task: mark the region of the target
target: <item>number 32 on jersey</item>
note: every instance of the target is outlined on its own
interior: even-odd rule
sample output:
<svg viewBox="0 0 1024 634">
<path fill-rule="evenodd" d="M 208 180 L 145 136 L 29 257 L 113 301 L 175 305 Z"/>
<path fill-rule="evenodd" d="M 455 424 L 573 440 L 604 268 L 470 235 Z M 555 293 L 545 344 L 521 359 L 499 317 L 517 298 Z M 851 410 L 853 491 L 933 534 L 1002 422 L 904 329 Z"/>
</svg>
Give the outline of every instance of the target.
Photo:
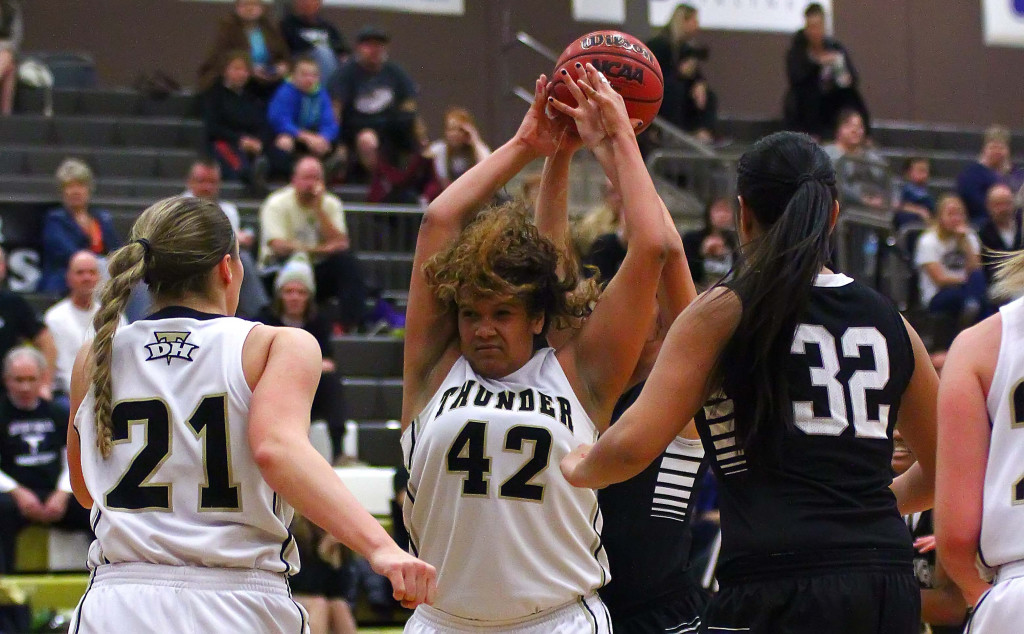
<svg viewBox="0 0 1024 634">
<path fill-rule="evenodd" d="M 874 327 L 851 327 L 844 332 L 838 346 L 834 336 L 824 326 L 811 324 L 798 324 L 791 349 L 793 355 L 806 355 L 810 345 L 817 347 L 821 357 L 821 366 L 809 368 L 812 385 L 825 388 L 827 393 L 828 415 L 821 417 L 815 416 L 813 401 L 794 402 L 794 424 L 805 433 L 812 435 L 839 436 L 849 425 L 847 410 L 847 397 L 851 405 L 855 435 L 860 438 L 887 438 L 890 406 L 882 403 L 878 407 L 878 419 L 874 420 L 868 417 L 866 390 L 883 390 L 890 379 L 890 364 L 887 343 L 883 335 Z M 855 370 L 845 384 L 836 379 L 841 369 L 839 350 L 845 359 L 861 358 L 861 347 L 870 347 L 874 360 L 874 370 Z"/>
</svg>

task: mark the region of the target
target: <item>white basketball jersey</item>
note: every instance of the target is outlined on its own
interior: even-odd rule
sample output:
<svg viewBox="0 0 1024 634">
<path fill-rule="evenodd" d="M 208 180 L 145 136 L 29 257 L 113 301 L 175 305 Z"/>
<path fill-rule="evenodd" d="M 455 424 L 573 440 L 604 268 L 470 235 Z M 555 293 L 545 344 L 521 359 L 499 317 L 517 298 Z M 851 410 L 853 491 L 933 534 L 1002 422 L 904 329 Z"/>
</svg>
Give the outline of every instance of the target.
<svg viewBox="0 0 1024 634">
<path fill-rule="evenodd" d="M 90 548 L 89 566 L 123 562 L 261 569 L 290 575 L 298 569 L 298 553 L 288 529 L 293 511 L 265 482 L 252 456 L 248 440 L 248 416 L 251 393 L 243 373 L 241 359 L 242 345 L 255 323 L 172 306 L 144 320 L 119 328 L 114 336 L 112 364 L 113 448 L 106 460 L 95 447 L 94 397 L 90 390 L 74 420 L 81 437 L 83 478 L 93 499 L 92 522 L 97 537 Z"/>
<path fill-rule="evenodd" d="M 1002 307 L 1002 338 L 997 362 L 987 400 L 987 406 L 992 429 L 984 487 L 983 514 L 979 550 L 979 555 L 984 565 L 993 568 L 1015 561 L 1024 561 L 1024 450 L 1024 297 Z"/>
<path fill-rule="evenodd" d="M 431 401 L 402 436 L 403 451 L 410 476 L 404 514 L 415 554 L 438 569 L 438 595 L 433 607 L 456 617 L 488 621 L 518 619 L 579 599 L 605 584 L 609 578 L 607 560 L 600 538 L 602 523 L 595 490 L 574 488 L 561 476 L 560 460 L 581 443 L 594 443 L 597 430 L 579 403 L 552 349 L 546 347 L 515 373 L 496 381 L 476 375 L 464 357 L 459 358 Z"/>
</svg>

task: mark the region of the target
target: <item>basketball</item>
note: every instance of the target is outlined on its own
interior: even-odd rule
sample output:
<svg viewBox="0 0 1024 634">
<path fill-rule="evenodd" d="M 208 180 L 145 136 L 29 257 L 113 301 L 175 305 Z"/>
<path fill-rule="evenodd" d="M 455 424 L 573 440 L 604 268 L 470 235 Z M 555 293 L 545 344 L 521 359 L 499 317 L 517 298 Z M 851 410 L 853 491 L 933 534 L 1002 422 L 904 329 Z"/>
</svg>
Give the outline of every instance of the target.
<svg viewBox="0 0 1024 634">
<path fill-rule="evenodd" d="M 662 71 L 658 62 L 643 42 L 628 34 L 617 31 L 595 31 L 579 37 L 566 48 L 557 61 L 551 80 L 550 95 L 568 105 L 575 106 L 576 102 L 564 84 L 561 69 L 567 70 L 571 78 L 577 78 L 581 75 L 574 65 L 590 63 L 607 77 L 612 87 L 623 96 L 629 117 L 643 122 L 636 130 L 637 135 L 649 126 L 659 111 L 663 99 L 664 85 Z"/>
</svg>

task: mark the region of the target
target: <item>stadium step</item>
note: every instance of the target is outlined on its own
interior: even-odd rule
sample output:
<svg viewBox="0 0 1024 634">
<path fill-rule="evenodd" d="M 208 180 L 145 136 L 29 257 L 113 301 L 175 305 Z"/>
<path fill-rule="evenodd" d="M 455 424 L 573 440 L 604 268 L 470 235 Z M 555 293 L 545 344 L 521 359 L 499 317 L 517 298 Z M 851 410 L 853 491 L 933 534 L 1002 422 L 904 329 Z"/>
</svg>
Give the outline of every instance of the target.
<svg viewBox="0 0 1024 634">
<path fill-rule="evenodd" d="M 196 116 L 197 106 L 195 95 L 186 92 L 170 95 L 164 99 L 155 99 L 144 96 L 132 89 L 59 89 L 53 89 L 53 113 L 59 115 L 147 116 L 160 117 L 187 117 Z M 45 93 L 43 89 L 18 88 L 15 112 L 26 114 L 43 114 L 45 105 Z"/>
<path fill-rule="evenodd" d="M 77 147 L 120 146 L 183 148 L 197 150 L 201 148 L 205 139 L 205 131 L 201 121 L 191 119 L 165 118 L 60 115 L 49 117 L 38 115 L 14 115 L 0 120 L 0 143 L 8 143 L 45 146 L 73 146 Z"/>
</svg>

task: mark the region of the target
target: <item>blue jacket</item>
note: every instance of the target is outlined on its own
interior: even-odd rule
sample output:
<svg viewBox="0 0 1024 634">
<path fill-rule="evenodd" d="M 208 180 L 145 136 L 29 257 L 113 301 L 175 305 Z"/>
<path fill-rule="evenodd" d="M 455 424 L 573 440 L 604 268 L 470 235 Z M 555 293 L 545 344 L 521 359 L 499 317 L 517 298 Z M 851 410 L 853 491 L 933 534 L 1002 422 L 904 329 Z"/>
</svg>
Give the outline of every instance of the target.
<svg viewBox="0 0 1024 634">
<path fill-rule="evenodd" d="M 63 294 L 67 292 L 65 275 L 69 260 L 74 253 L 90 248 L 91 240 L 67 210 L 62 207 L 58 207 L 47 212 L 44 220 L 42 232 L 42 243 L 43 247 L 42 260 L 43 269 L 38 288 L 40 292 Z M 115 231 L 111 214 L 107 210 L 90 209 L 89 213 L 98 221 L 101 229 L 104 251 L 103 255 L 111 252 L 123 245 Z"/>
<path fill-rule="evenodd" d="M 276 91 L 269 104 L 267 118 L 275 134 L 287 134 L 295 137 L 302 130 L 316 132 L 332 143 L 336 140 L 339 132 L 339 126 L 334 114 L 330 98 L 326 90 L 319 86 L 313 94 L 303 93 L 290 82 L 286 80 Z"/>
</svg>

